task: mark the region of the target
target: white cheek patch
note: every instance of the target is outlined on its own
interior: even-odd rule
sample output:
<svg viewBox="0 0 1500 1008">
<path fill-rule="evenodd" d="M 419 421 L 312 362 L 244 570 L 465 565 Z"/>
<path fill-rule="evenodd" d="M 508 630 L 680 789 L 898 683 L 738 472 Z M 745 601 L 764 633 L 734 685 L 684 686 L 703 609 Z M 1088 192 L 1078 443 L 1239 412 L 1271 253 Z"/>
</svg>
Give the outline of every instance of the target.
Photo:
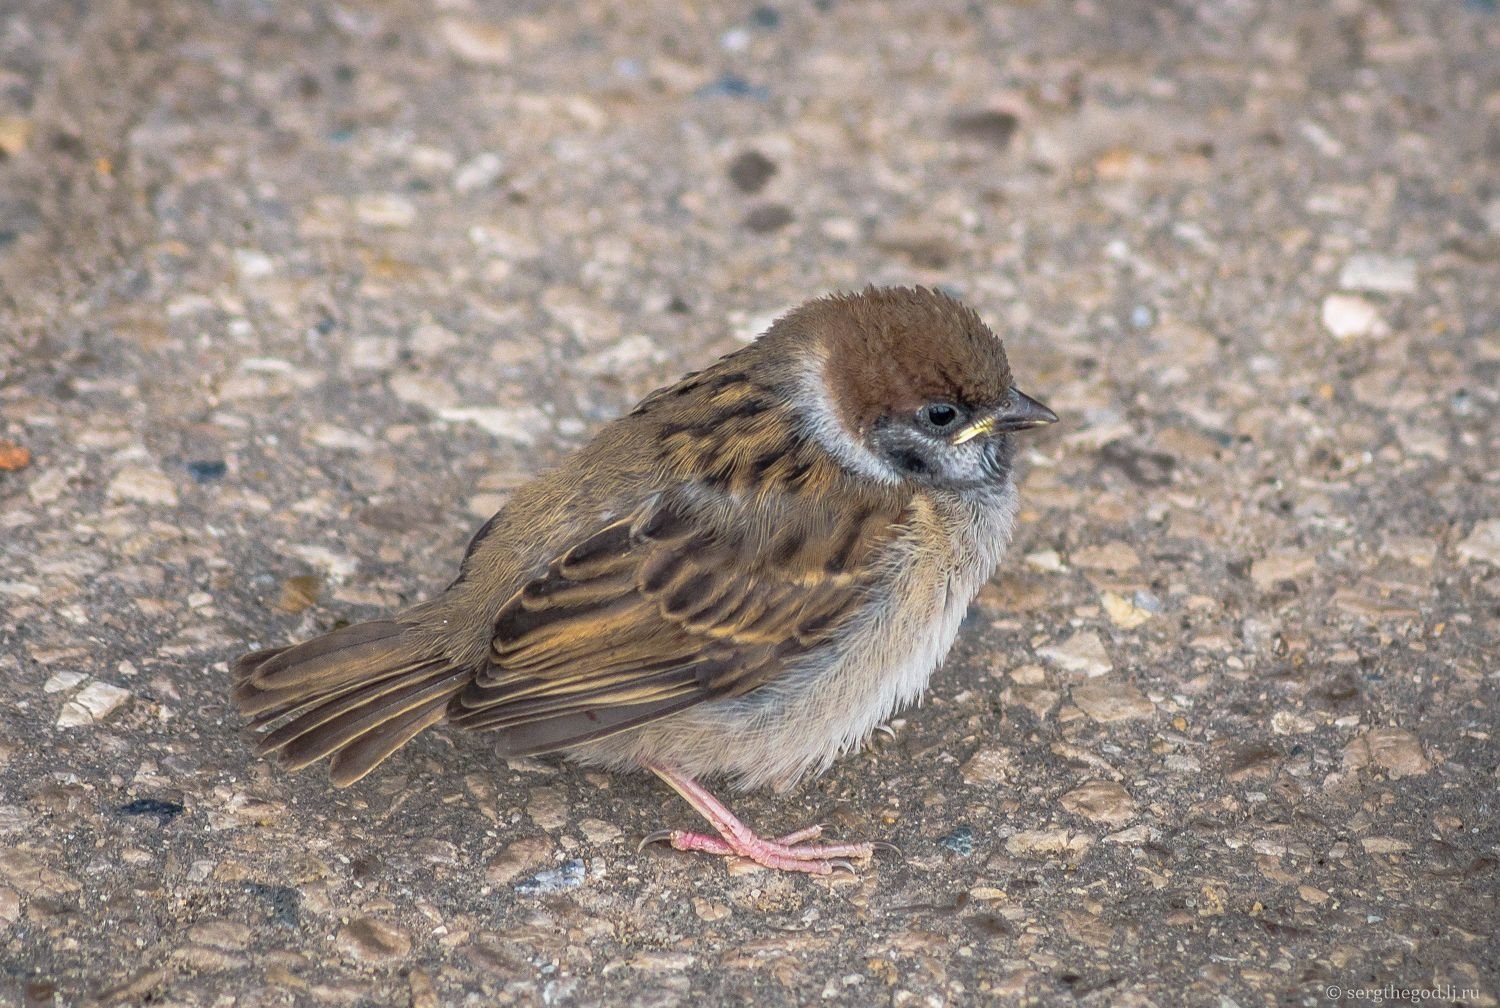
<svg viewBox="0 0 1500 1008">
<path fill-rule="evenodd" d="M 847 428 L 835 412 L 832 394 L 823 376 L 825 361 L 818 356 L 808 356 L 799 375 L 799 383 L 804 394 L 805 408 L 799 415 L 805 433 L 812 438 L 844 467 L 858 474 L 885 484 L 901 483 L 901 476 L 893 467 L 869 450 L 858 435 Z"/>
</svg>

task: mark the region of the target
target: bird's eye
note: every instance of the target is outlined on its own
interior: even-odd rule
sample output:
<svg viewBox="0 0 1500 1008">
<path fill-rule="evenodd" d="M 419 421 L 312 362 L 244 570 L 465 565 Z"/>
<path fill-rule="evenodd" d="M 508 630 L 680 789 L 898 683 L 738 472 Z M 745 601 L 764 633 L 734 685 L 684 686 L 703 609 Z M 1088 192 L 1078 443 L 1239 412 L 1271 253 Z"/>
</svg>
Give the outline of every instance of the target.
<svg viewBox="0 0 1500 1008">
<path fill-rule="evenodd" d="M 936 402 L 925 405 L 920 412 L 921 419 L 934 428 L 941 429 L 947 428 L 957 421 L 959 417 L 959 412 L 957 408 L 949 403 Z"/>
</svg>

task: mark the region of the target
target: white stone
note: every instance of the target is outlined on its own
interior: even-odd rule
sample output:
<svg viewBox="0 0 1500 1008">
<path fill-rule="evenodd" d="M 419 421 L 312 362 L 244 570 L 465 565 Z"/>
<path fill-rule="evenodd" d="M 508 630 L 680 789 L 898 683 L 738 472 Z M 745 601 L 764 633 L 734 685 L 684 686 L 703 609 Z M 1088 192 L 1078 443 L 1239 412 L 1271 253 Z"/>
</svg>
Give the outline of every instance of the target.
<svg viewBox="0 0 1500 1008">
<path fill-rule="evenodd" d="M 1103 592 L 1101 596 L 1101 603 L 1112 623 L 1121 628 L 1127 630 L 1137 628 L 1151 618 L 1152 613 L 1138 606 L 1132 601 L 1112 592 Z"/>
<path fill-rule="evenodd" d="M 85 681 L 88 677 L 85 673 L 74 671 L 65 671 L 56 673 L 49 677 L 43 685 L 44 693 L 56 693 L 72 689 Z"/>
<path fill-rule="evenodd" d="M 391 377 L 388 382 L 391 391 L 398 399 L 437 412 L 457 406 L 458 393 L 451 384 L 439 378 L 413 373 L 403 373 Z"/>
<path fill-rule="evenodd" d="M 141 466 L 125 466 L 110 483 L 107 493 L 110 499 L 116 501 L 129 500 L 169 507 L 177 506 L 178 500 L 175 485 L 166 475 L 157 470 Z"/>
<path fill-rule="evenodd" d="M 417 219 L 417 209 L 409 199 L 394 193 L 364 193 L 354 199 L 354 211 L 359 221 L 372 226 L 386 228 L 403 228 L 412 225 Z"/>
<path fill-rule="evenodd" d="M 418 357 L 431 358 L 444 353 L 460 344 L 460 337 L 451 330 L 435 322 L 429 321 L 421 324 L 410 334 L 409 340 L 411 352 Z"/>
<path fill-rule="evenodd" d="M 1384 326 L 1374 305 L 1363 297 L 1347 294 L 1331 294 L 1324 299 L 1321 311 L 1321 319 L 1324 326 L 1335 337 L 1345 339 L 1370 335 Z"/>
<path fill-rule="evenodd" d="M 1281 735 L 1295 735 L 1306 734 L 1316 730 L 1318 726 L 1317 722 L 1311 718 L 1289 711 L 1278 711 L 1271 717 L 1271 727 L 1274 734 Z"/>
<path fill-rule="evenodd" d="M 1363 291 L 1388 294 L 1400 294 L 1413 293 L 1417 288 L 1417 274 L 1415 260 L 1370 253 L 1360 253 L 1350 257 L 1342 267 L 1337 281 L 1343 290 Z"/>
<path fill-rule="evenodd" d="M 1139 556 L 1134 549 L 1124 542 L 1115 541 L 1081 548 L 1070 553 L 1070 561 L 1074 566 L 1086 569 L 1096 569 L 1117 572 L 1126 572 L 1136 569 L 1140 564 Z"/>
<path fill-rule="evenodd" d="M 378 370 L 389 368 L 399 360 L 399 343 L 392 337 L 359 337 L 350 341 L 350 351 L 346 359 L 351 367 Z"/>
<path fill-rule="evenodd" d="M 327 423 L 317 423 L 308 430 L 307 439 L 312 443 L 322 448 L 348 450 L 366 454 L 374 449 L 373 440 L 357 432 Z"/>
<path fill-rule="evenodd" d="M 1076 685 L 1071 692 L 1071 698 L 1074 704 L 1093 720 L 1103 723 L 1149 718 L 1154 714 L 1155 708 L 1150 699 L 1130 684 L 1098 679 Z"/>
<path fill-rule="evenodd" d="M 499 407 L 457 407 L 437 411 L 441 420 L 452 423 L 473 423 L 491 434 L 525 445 L 533 445 L 537 431 L 550 431 L 551 421 L 544 413 L 532 407 L 503 408 Z"/>
<path fill-rule="evenodd" d="M 336 553 L 324 546 L 313 544 L 296 544 L 288 547 L 288 551 L 293 555 L 313 566 L 325 571 L 335 580 L 343 580 L 351 576 L 357 571 L 359 561 L 347 555 Z"/>
<path fill-rule="evenodd" d="M 35 821 L 35 816 L 23 807 L 14 805 L 0 805 L 0 835 L 22 833 L 28 831 Z"/>
<path fill-rule="evenodd" d="M 92 724 L 102 720 L 125 702 L 131 695 L 128 690 L 100 681 L 94 681 L 85 686 L 64 705 L 56 723 L 59 728 L 77 727 Z"/>
<path fill-rule="evenodd" d="M 498 181 L 504 170 L 504 163 L 495 152 L 485 151 L 475 156 L 460 167 L 453 176 L 453 188 L 460 193 L 468 193 L 478 190 L 488 188 Z"/>
<path fill-rule="evenodd" d="M 1134 800 L 1123 786 L 1115 782 L 1094 780 L 1087 782 L 1061 796 L 1060 803 L 1064 808 L 1076 815 L 1112 826 L 1120 826 L 1133 817 L 1135 810 Z"/>
<path fill-rule="evenodd" d="M 583 370 L 597 374 L 618 373 L 645 362 L 664 360 L 665 355 L 650 338 L 641 333 L 626 338 L 613 346 L 591 355 L 580 363 Z"/>
<path fill-rule="evenodd" d="M 1458 556 L 1465 561 L 1478 561 L 1500 568 L 1500 519 L 1491 519 L 1477 523 L 1468 536 L 1457 545 Z"/>
<path fill-rule="evenodd" d="M 252 281 L 269 276 L 275 271 L 274 261 L 263 252 L 254 249 L 242 248 L 235 250 L 233 254 L 236 273 L 241 282 Z"/>
<path fill-rule="evenodd" d="M 1112 664 L 1099 636 L 1092 631 L 1079 631 L 1067 640 L 1059 644 L 1038 648 L 1037 655 L 1067 672 L 1079 672 L 1091 678 L 1104 675 L 1112 670 Z"/>
<path fill-rule="evenodd" d="M 1047 549 L 1033 552 L 1025 555 L 1024 562 L 1029 566 L 1037 570 L 1052 573 L 1064 572 L 1066 568 L 1059 553 L 1055 550 Z"/>
<path fill-rule="evenodd" d="M 458 56 L 473 63 L 487 65 L 503 65 L 509 62 L 512 54 L 512 43 L 509 33 L 500 27 L 475 21 L 452 17 L 443 19 L 440 26 L 440 32 L 443 39 Z"/>
<path fill-rule="evenodd" d="M 55 502 L 66 492 L 70 481 L 76 473 L 68 469 L 59 468 L 45 470 L 32 481 L 28 488 L 28 495 L 34 504 L 42 505 Z"/>
<path fill-rule="evenodd" d="M 1269 554 L 1253 562 L 1250 573 L 1251 579 L 1259 590 L 1267 592 L 1283 581 L 1299 581 L 1313 574 L 1317 568 L 1317 554 L 1305 551 L 1286 551 Z"/>
</svg>

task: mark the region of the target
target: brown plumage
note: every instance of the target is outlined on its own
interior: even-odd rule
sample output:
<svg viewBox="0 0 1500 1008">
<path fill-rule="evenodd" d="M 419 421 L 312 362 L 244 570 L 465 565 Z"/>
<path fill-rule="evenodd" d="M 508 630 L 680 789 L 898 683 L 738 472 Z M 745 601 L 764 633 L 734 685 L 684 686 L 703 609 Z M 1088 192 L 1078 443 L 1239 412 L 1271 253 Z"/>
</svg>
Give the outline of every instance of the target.
<svg viewBox="0 0 1500 1008">
<path fill-rule="evenodd" d="M 388 619 L 353 625 L 300 645 L 251 653 L 235 663 L 235 699 L 263 735 L 260 747 L 294 769 L 327 757 L 335 784 L 352 784 L 421 730 L 440 721 L 495 731 L 503 753 L 557 752 L 615 768 L 652 768 L 709 817 L 727 840 L 680 833 L 670 839 L 685 849 L 748 853 L 777 867 L 826 872 L 836 860 L 828 851 L 862 857 L 866 848 L 822 846 L 801 858 L 729 840 L 723 810 L 691 778 L 726 774 L 743 785 L 788 784 L 807 769 L 822 768 L 918 693 L 950 644 L 963 611 L 1003 550 L 1014 509 L 1009 432 L 1051 421 L 1051 413 L 1012 389 L 1002 345 L 967 307 L 931 290 L 874 289 L 812 301 L 782 318 L 757 342 L 653 394 L 557 469 L 523 486 L 472 540 L 455 583 L 440 596 Z"/>
</svg>

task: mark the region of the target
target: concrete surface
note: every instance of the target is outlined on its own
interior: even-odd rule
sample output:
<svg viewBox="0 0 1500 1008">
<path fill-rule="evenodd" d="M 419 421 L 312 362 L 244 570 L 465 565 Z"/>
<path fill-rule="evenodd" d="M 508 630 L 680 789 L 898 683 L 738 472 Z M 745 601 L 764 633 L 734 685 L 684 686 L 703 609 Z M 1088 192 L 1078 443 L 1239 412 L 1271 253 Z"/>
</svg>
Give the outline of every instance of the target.
<svg viewBox="0 0 1500 1008">
<path fill-rule="evenodd" d="M 419 0 L 7 1 L 0 18 L 0 1002 L 27 1005 L 961 1004 L 1318 1005 L 1425 990 L 1455 1003 L 1495 1005 L 1500 995 L 1497 656 L 1500 597 L 1500 16 L 1491 0 L 986 3 L 560 4 Z M 484 736 L 432 733 L 348 792 L 256 761 L 225 698 L 228 659 L 387 610 L 444 586 L 472 529 L 516 486 L 659 383 L 732 347 L 794 301 L 871 281 L 946 284 L 1007 335 L 1017 374 L 1065 420 L 1027 444 L 1024 524 L 926 705 L 893 723 L 893 737 L 787 796 L 748 795 L 738 807 L 768 831 L 818 821 L 902 846 L 852 879 L 783 878 L 657 849 L 635 852 L 638 836 L 693 817 L 657 783 L 493 757 Z"/>
</svg>

